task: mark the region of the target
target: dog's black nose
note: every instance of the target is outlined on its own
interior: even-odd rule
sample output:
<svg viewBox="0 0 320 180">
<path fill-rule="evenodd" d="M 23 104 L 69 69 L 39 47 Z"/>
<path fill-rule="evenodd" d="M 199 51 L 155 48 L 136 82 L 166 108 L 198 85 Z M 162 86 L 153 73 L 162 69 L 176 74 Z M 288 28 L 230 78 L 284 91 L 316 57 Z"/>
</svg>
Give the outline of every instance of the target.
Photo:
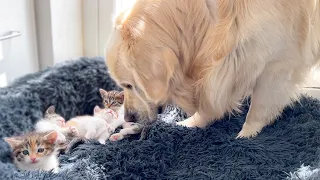
<svg viewBox="0 0 320 180">
<path fill-rule="evenodd" d="M 157 108 L 158 114 L 162 114 L 164 109 L 163 106 L 158 106 L 158 110 Z"/>
</svg>

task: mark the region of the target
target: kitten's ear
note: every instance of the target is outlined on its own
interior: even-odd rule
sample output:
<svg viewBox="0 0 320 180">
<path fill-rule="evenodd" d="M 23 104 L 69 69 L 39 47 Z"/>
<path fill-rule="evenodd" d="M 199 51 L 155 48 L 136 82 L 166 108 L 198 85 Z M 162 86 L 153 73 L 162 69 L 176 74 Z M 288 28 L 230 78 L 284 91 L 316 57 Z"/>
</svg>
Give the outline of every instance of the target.
<svg viewBox="0 0 320 180">
<path fill-rule="evenodd" d="M 101 108 L 99 106 L 95 106 L 94 111 L 94 113 L 97 113 L 101 111 Z"/>
<path fill-rule="evenodd" d="M 99 91 L 102 98 L 105 94 L 109 93 L 103 89 L 100 88 Z"/>
<path fill-rule="evenodd" d="M 58 135 L 56 131 L 52 131 L 50 132 L 46 135 L 44 137 L 45 140 L 52 144 L 54 144 L 56 142 Z"/>
<path fill-rule="evenodd" d="M 15 137 L 8 137 L 3 139 L 9 144 L 12 149 L 13 149 L 19 145 L 20 143 L 21 145 L 21 140 L 20 140 Z"/>
<path fill-rule="evenodd" d="M 55 112 L 55 107 L 53 105 L 51 106 L 47 109 L 46 114 L 54 114 Z"/>
<path fill-rule="evenodd" d="M 116 97 L 119 102 L 120 100 L 121 104 L 124 102 L 124 91 L 122 91 L 118 93 Z"/>
</svg>

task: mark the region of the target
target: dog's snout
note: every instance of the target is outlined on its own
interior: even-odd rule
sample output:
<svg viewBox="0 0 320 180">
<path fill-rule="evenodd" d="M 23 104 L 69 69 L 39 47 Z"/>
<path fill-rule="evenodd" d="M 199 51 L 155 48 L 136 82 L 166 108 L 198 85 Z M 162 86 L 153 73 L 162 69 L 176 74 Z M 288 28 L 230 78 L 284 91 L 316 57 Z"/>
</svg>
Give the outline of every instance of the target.
<svg viewBox="0 0 320 180">
<path fill-rule="evenodd" d="M 137 120 L 136 114 L 134 113 L 130 113 L 126 112 L 124 118 L 126 122 L 136 122 Z"/>
</svg>

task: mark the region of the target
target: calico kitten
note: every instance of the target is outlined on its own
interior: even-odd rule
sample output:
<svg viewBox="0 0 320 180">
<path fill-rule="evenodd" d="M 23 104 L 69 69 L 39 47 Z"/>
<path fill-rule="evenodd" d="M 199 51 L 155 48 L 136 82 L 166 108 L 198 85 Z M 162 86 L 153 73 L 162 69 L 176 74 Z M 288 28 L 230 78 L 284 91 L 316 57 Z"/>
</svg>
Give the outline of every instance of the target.
<svg viewBox="0 0 320 180">
<path fill-rule="evenodd" d="M 119 132 L 114 134 L 110 136 L 109 140 L 113 141 L 117 141 L 122 139 L 129 135 L 141 133 L 141 131 L 145 127 L 137 123 L 127 122 L 124 119 L 124 95 L 123 91 L 119 92 L 120 91 L 106 91 L 102 89 L 99 89 L 99 91 L 103 100 L 104 107 L 104 111 L 109 112 L 107 113 L 112 114 L 112 119 L 107 120 L 108 123 L 112 125 L 115 129 L 121 126 L 124 128 L 119 131 Z"/>
<path fill-rule="evenodd" d="M 38 132 L 45 132 L 49 131 L 54 130 L 58 133 L 58 136 L 57 141 L 61 142 L 65 142 L 66 141 L 66 137 L 71 138 L 77 136 L 78 134 L 77 128 L 73 126 L 66 126 L 64 118 L 55 112 L 55 108 L 54 106 L 50 106 L 46 111 L 43 119 L 39 120 L 36 124 L 35 126 L 35 130 Z"/>
<path fill-rule="evenodd" d="M 28 170 L 32 171 L 37 170 L 41 170 L 48 171 L 53 170 L 53 172 L 57 172 L 59 163 L 58 160 L 58 150 L 56 142 L 58 135 L 56 131 L 51 131 L 47 132 L 42 133 L 38 132 L 33 132 L 20 136 L 16 136 L 4 138 L 4 139 L 10 146 L 12 150 L 12 155 L 14 164 L 16 165 L 18 169 L 23 170 Z"/>
<path fill-rule="evenodd" d="M 94 115 L 92 116 L 81 116 L 75 117 L 69 120 L 66 124 L 66 126 L 71 127 L 69 126 L 74 126 L 77 128 L 79 136 L 88 139 L 94 139 L 98 140 L 101 144 L 105 144 L 105 142 L 115 130 L 115 128 L 109 124 L 107 122 L 108 119 L 111 119 L 111 115 L 106 112 L 101 110 L 97 105 L 94 109 Z"/>
</svg>

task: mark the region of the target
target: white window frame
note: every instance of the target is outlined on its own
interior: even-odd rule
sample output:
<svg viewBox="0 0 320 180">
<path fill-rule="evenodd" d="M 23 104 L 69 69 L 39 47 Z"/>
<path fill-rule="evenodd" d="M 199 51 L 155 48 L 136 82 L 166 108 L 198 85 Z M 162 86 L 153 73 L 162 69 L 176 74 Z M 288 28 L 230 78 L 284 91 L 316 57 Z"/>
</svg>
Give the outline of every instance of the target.
<svg viewBox="0 0 320 180">
<path fill-rule="evenodd" d="M 83 35 L 84 55 L 89 57 L 96 56 L 105 56 L 104 52 L 105 46 L 111 32 L 113 24 L 113 20 L 114 16 L 123 10 L 128 8 L 134 4 L 135 0 L 82 0 L 83 24 Z"/>
</svg>

